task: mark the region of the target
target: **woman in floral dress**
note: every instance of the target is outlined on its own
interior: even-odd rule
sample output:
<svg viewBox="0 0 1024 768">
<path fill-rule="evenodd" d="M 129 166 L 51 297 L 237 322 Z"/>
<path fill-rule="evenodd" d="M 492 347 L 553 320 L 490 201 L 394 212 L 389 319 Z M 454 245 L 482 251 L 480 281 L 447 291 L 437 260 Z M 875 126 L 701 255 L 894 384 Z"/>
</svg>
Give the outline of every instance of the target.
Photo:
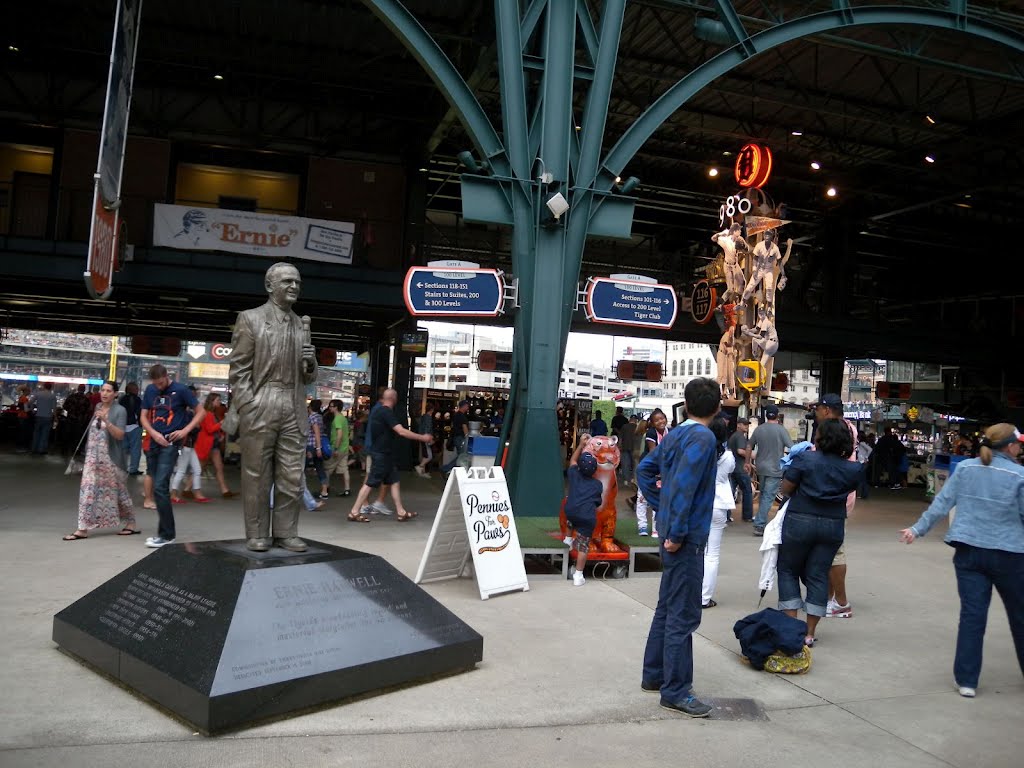
<svg viewBox="0 0 1024 768">
<path fill-rule="evenodd" d="M 62 538 L 66 541 L 86 539 L 93 528 L 122 526 L 119 535 L 127 536 L 139 533 L 134 515 L 131 497 L 126 485 L 127 471 L 127 459 L 123 441 L 127 417 L 125 409 L 115 401 L 117 386 L 116 382 L 107 381 L 100 389 L 100 401 L 88 426 L 84 466 L 80 488 L 78 530 Z"/>
</svg>

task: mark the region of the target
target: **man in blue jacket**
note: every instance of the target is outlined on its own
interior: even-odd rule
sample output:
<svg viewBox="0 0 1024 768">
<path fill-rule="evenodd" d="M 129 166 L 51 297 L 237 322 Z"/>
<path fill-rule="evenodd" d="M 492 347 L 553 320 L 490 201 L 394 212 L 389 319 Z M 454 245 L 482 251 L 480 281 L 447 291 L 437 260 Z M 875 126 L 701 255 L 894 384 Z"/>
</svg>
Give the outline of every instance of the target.
<svg viewBox="0 0 1024 768">
<path fill-rule="evenodd" d="M 656 511 L 657 530 L 661 533 L 661 553 L 663 568 L 658 601 L 645 650 L 641 688 L 647 691 L 661 691 L 661 707 L 693 717 L 706 717 L 713 708 L 695 697 L 692 691 L 693 677 L 692 633 L 700 626 L 704 551 L 709 534 L 714 500 L 717 456 L 715 437 L 708 426 L 720 409 L 721 392 L 717 382 L 709 378 L 698 378 L 687 383 L 684 394 L 688 420 L 673 430 L 641 462 L 637 470 L 637 482 L 648 502 Z"/>
</svg>

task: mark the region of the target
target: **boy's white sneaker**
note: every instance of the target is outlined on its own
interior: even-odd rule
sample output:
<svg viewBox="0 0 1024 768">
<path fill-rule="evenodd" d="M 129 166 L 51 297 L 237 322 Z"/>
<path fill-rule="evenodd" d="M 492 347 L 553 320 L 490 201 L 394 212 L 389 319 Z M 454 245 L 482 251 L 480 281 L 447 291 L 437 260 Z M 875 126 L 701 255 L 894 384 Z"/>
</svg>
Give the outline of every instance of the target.
<svg viewBox="0 0 1024 768">
<path fill-rule="evenodd" d="M 573 537 L 571 536 L 567 536 L 562 540 L 563 544 L 569 547 L 571 547 L 573 543 Z"/>
<path fill-rule="evenodd" d="M 574 587 L 579 587 L 583 586 L 586 582 L 583 572 L 575 571 L 572 577 Z"/>
</svg>

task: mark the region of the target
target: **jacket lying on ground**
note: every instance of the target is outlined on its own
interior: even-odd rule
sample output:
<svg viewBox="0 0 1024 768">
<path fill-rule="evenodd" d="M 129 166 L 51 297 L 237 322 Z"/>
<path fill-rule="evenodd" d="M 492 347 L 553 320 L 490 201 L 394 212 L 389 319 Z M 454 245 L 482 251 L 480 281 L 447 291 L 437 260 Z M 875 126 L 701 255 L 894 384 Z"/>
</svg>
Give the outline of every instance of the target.
<svg viewBox="0 0 1024 768">
<path fill-rule="evenodd" d="M 789 655 L 798 654 L 803 648 L 807 630 L 806 622 L 791 617 L 775 609 L 767 608 L 737 621 L 734 627 L 734 633 L 740 643 L 742 655 L 749 659 L 752 667 L 759 670 L 763 669 L 765 660 L 778 650 Z"/>
</svg>

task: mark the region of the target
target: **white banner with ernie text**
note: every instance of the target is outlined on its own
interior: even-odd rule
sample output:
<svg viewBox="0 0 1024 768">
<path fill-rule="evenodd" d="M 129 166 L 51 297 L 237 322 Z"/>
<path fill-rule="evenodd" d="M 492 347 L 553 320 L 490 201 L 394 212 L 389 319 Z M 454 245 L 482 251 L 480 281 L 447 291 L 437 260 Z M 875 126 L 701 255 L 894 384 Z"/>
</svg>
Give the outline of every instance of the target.
<svg viewBox="0 0 1024 768">
<path fill-rule="evenodd" d="M 302 259 L 351 265 L 355 225 L 351 222 L 331 221 L 292 216 L 163 204 L 155 204 L 153 245 L 188 250 L 222 251 L 268 257 Z"/>
</svg>

